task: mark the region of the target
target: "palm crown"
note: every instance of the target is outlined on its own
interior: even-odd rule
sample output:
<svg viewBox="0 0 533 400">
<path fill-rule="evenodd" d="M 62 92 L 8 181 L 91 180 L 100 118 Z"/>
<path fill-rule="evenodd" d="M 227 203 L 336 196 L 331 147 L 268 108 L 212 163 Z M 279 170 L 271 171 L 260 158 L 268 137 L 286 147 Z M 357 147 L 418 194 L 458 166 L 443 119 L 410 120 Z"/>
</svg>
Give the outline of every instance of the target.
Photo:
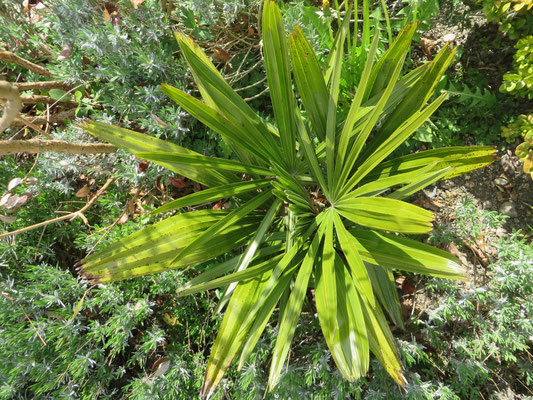
<svg viewBox="0 0 533 400">
<path fill-rule="evenodd" d="M 202 50 L 183 34 L 175 35 L 201 93 L 203 102 L 171 86 L 162 85 L 162 90 L 188 112 L 217 133 L 231 146 L 238 160 L 211 158 L 144 134 L 96 122 L 84 122 L 84 130 L 209 187 L 210 188 L 172 201 L 153 212 L 193 207 L 232 196 L 238 205 L 230 210 L 195 209 L 178 214 L 135 233 L 86 258 L 80 265 L 84 275 L 92 281 L 103 283 L 193 265 L 244 247 L 244 251 L 199 274 L 179 291 L 183 295 L 225 286 L 220 308 L 228 305 L 209 360 L 202 395 L 210 397 L 233 358 L 240 352 L 239 367 L 246 361 L 279 303 L 279 324 L 269 377 L 270 389 L 278 382 L 309 287 L 314 287 L 314 300 L 321 329 L 337 367 L 345 378 L 353 381 L 368 372 L 370 350 L 399 384 L 404 384 L 402 369 L 384 311 L 397 325 L 402 325 L 392 269 L 463 280 L 463 272 L 456 259 L 447 253 L 403 236 L 407 234 L 423 234 L 432 230 L 433 213 L 402 200 L 437 180 L 455 176 L 492 162 L 492 147 L 464 147 L 437 149 L 386 160 L 393 151 L 424 123 L 445 99 L 444 93 L 428 104 L 438 82 L 455 53 L 446 45 L 432 61 L 401 77 L 402 68 L 416 25 L 406 26 L 385 54 L 374 63 L 378 39 L 372 41 L 358 88 L 346 115 L 338 111 L 340 75 L 349 23 L 348 18 L 340 28 L 323 73 L 310 44 L 298 26 L 286 38 L 279 9 L 273 0 L 263 3 L 262 29 L 265 63 L 276 126 L 268 125 L 232 90 Z M 301 99 L 295 97 L 290 68 Z M 301 105 L 308 118 L 302 118 Z"/>
</svg>

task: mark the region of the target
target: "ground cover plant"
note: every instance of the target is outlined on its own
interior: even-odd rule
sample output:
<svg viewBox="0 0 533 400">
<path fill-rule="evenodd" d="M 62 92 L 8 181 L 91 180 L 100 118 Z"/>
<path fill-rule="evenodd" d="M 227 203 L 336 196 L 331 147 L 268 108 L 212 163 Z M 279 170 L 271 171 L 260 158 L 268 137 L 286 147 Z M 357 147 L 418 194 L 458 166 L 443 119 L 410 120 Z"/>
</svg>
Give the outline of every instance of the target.
<svg viewBox="0 0 533 400">
<path fill-rule="evenodd" d="M 178 269 L 95 286 L 88 284 L 73 267 L 75 262 L 175 213 L 149 213 L 170 200 L 200 192 L 207 187 L 121 149 L 105 155 L 52 153 L 0 155 L 0 399 L 97 398 L 166 399 L 199 398 L 210 354 L 228 302 L 224 286 L 184 297 L 187 282 L 245 252 L 244 246 L 187 269 Z M 408 200 L 435 213 L 434 231 L 413 238 L 448 251 L 460 260 L 470 281 L 429 278 L 393 267 L 388 285 L 391 294 L 399 293 L 400 303 L 382 313 L 390 325 L 406 384 L 401 390 L 376 357 L 369 356 L 369 373 L 354 382 L 347 381 L 336 366 L 317 317 L 315 276 L 311 274 L 286 361 L 275 388 L 268 386 L 272 355 L 291 293 L 286 289 L 244 364 L 230 364 L 212 398 L 267 399 L 285 398 L 430 399 L 530 399 L 531 307 L 531 222 L 527 208 L 533 195 L 530 177 L 521 173 L 522 163 L 506 150 L 488 168 L 433 183 Z M 19 88 L 24 102 L 34 96 L 42 103 L 24 103 L 21 114 L 32 126 L 18 119 L 2 136 L 3 140 L 51 137 L 73 143 L 95 141 L 68 121 L 75 115 L 117 124 L 159 137 L 206 155 L 238 157 L 216 132 L 201 124 L 157 88 L 162 80 L 198 98 L 198 89 L 170 28 L 190 34 L 212 59 L 217 70 L 263 119 L 271 132 L 278 132 L 268 93 L 257 13 L 260 2 L 214 1 L 190 2 L 120 0 L 116 10 L 101 0 L 77 0 L 69 3 L 83 12 L 74 16 L 65 0 L 31 1 L 26 8 L 16 0 L 5 0 L 0 9 L 0 47 L 47 68 L 50 78 L 15 63 L 0 61 L 0 74 Z M 428 104 L 445 91 L 451 97 L 412 135 L 417 138 L 387 158 L 445 144 L 492 144 L 504 149 L 499 127 L 513 122 L 504 133 L 507 140 L 528 134 L 527 102 L 497 92 L 504 71 L 510 71 L 514 45 L 495 34 L 497 27 L 487 29 L 480 12 L 455 0 L 440 2 L 359 2 L 358 27 L 368 26 L 365 44 L 351 24 L 340 72 L 336 121 L 345 121 L 377 29 L 381 30 L 373 62 L 379 62 L 400 28 L 417 17 L 425 19 L 416 32 L 400 76 L 433 59 L 443 45 L 442 34 L 454 32 L 460 48 Z M 279 3 L 287 34 L 297 22 L 317 54 L 318 64 L 327 71 L 329 54 L 345 12 L 343 4 L 301 1 Z M 231 212 L 250 199 L 238 195 L 182 209 L 178 213 L 197 210 Z M 297 103 L 325 173 L 327 159 L 302 100 L 298 82 L 293 82 Z M 282 206 L 266 236 L 269 245 L 283 244 L 287 235 L 273 239 L 271 233 L 285 228 Z M 153 49 L 161 74 L 138 73 L 152 67 L 142 47 Z M 303 188 L 312 189 L 315 207 L 329 206 L 308 177 Z M 432 52 L 421 52 L 420 36 L 438 41 Z M 59 218 L 63 220 L 15 235 L 8 233 Z M 259 178 L 251 174 L 236 174 L 250 184 Z M 101 37 L 103 55 L 91 42 Z M 45 89 L 22 89 L 34 86 L 34 81 L 43 82 Z M 91 201 L 93 205 L 79 216 L 76 212 Z M 296 136 L 300 160 L 307 160 Z M 377 304 L 383 306 L 383 293 L 375 293 Z M 73 30 L 70 21 L 85 21 Z M 399 185 L 377 196 L 389 196 Z M 510 234 L 520 227 L 524 234 Z M 366 263 L 369 273 L 377 269 Z M 83 82 L 68 77 L 83 76 Z M 70 56 L 68 43 L 74 43 Z"/>
<path fill-rule="evenodd" d="M 184 35 L 175 35 L 199 87 L 204 103 L 171 86 L 163 85 L 163 91 L 198 119 L 220 134 L 232 147 L 239 160 L 226 160 L 207 157 L 135 132 L 95 122 L 85 122 L 81 127 L 89 132 L 210 187 L 210 189 L 168 203 L 155 212 L 198 205 L 232 196 L 239 206 L 228 210 L 198 210 L 179 214 L 125 238 L 82 261 L 80 269 L 90 281 L 102 283 L 193 265 L 245 245 L 245 251 L 196 277 L 179 292 L 184 295 L 230 284 L 220 302 L 229 301 L 207 368 L 202 395 L 209 398 L 241 346 L 240 365 L 248 358 L 280 299 L 284 297 L 268 386 L 276 387 L 309 285 L 313 287 L 320 325 L 336 365 L 346 379 L 355 380 L 368 372 L 370 349 L 400 386 L 405 383 L 400 362 L 381 306 L 398 322 L 398 304 L 389 267 L 461 280 L 463 272 L 452 256 L 409 239 L 382 232 L 389 231 L 405 234 L 428 233 L 432 228 L 432 213 L 400 200 L 440 179 L 461 174 L 492 162 L 492 148 L 479 147 L 436 150 L 382 162 L 434 112 L 447 96 L 443 95 L 425 107 L 440 77 L 453 58 L 454 51 L 446 46 L 432 62 L 398 79 L 416 27 L 415 23 L 407 26 L 377 64 L 373 62 L 379 38 L 376 34 L 354 99 L 344 120 L 337 120 L 338 89 L 344 43 L 348 33 L 348 19 L 342 24 L 323 75 L 310 44 L 297 26 L 286 41 L 280 11 L 273 1 L 263 5 L 262 28 L 266 68 L 277 127 L 266 125 L 227 84 L 202 50 Z M 294 75 L 310 122 L 302 121 L 292 90 L 289 53 Z"/>
</svg>

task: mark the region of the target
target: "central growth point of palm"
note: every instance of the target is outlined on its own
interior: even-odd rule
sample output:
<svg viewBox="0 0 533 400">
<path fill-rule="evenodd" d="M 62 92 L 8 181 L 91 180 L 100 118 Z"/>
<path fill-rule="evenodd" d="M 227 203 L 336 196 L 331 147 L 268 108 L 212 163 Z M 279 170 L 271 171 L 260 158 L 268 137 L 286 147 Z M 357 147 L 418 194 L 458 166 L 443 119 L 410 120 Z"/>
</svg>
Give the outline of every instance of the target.
<svg viewBox="0 0 533 400">
<path fill-rule="evenodd" d="M 273 1 L 263 3 L 262 29 L 265 64 L 276 126 L 265 123 L 227 83 L 202 50 L 189 38 L 177 32 L 176 37 L 204 101 L 165 84 L 161 90 L 188 112 L 221 136 L 237 156 L 235 160 L 207 157 L 176 145 L 133 131 L 101 123 L 87 121 L 81 126 L 88 132 L 210 188 L 172 201 L 153 212 L 160 213 L 233 197 L 235 206 L 227 210 L 197 209 L 183 211 L 131 235 L 82 260 L 80 268 L 85 277 L 94 282 L 105 283 L 197 264 L 227 254 L 226 260 L 198 275 L 179 290 L 182 296 L 220 287 L 225 288 L 219 309 L 227 308 L 209 359 L 202 395 L 210 397 L 233 359 L 239 354 L 238 368 L 242 368 L 280 302 L 278 334 L 275 341 L 269 378 L 269 389 L 278 383 L 308 290 L 314 287 L 314 303 L 321 328 L 338 370 L 350 381 L 368 373 L 370 350 L 399 385 L 405 384 L 402 368 L 386 316 L 396 325 L 403 325 L 393 273 L 395 269 L 454 279 L 464 279 L 464 272 L 453 255 L 406 237 L 410 234 L 424 234 L 432 230 L 433 213 L 403 201 L 417 191 L 441 179 L 456 176 L 492 162 L 492 147 L 453 147 L 430 150 L 392 159 L 390 154 L 422 125 L 446 98 L 444 94 L 431 101 L 436 86 L 456 52 L 446 45 L 432 61 L 402 76 L 401 70 L 417 25 L 407 25 L 382 57 L 375 63 L 378 37 L 373 39 L 355 95 L 346 114 L 339 105 L 339 83 L 345 52 L 344 45 L 349 29 L 349 17 L 341 24 L 324 72 L 320 67 L 312 47 L 298 26 L 286 37 L 279 9 Z M 293 78 L 302 101 L 297 101 L 293 88 Z"/>
</svg>

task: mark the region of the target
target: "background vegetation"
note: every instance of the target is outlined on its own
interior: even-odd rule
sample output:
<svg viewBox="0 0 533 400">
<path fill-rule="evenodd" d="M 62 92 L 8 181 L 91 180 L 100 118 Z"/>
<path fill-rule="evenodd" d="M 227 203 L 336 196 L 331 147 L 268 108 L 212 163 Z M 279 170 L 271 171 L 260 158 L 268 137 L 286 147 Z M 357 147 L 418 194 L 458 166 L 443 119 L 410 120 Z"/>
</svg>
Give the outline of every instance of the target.
<svg viewBox="0 0 533 400">
<path fill-rule="evenodd" d="M 461 46 L 453 68 L 438 86 L 452 96 L 400 151 L 406 153 L 425 148 L 467 144 L 491 144 L 501 151 L 497 164 L 506 171 L 516 147 L 520 160 L 502 179 L 499 168 L 487 169 L 490 194 L 510 192 L 518 213 L 488 203 L 470 189 L 468 180 L 431 188 L 438 193 L 459 192 L 455 203 L 450 193 L 443 200 L 428 193 L 413 200 L 442 214 L 440 228 L 423 239 L 462 256 L 473 280 L 463 285 L 411 275 L 396 275 L 404 313 L 405 330 L 395 330 L 408 382 L 405 392 L 399 389 L 374 359 L 369 376 L 351 385 L 335 369 L 311 307 L 307 305 L 295 335 L 290 364 L 277 389 L 266 398 L 524 399 L 533 397 L 532 343 L 533 253 L 531 242 L 531 178 L 521 173 L 533 159 L 531 104 L 531 3 L 526 1 L 471 2 L 415 0 L 402 2 L 374 2 L 367 17 L 369 32 L 358 39 L 362 44 L 376 28 L 384 32 L 377 54 L 382 54 L 399 28 L 411 20 L 421 21 L 408 65 L 413 67 L 431 59 L 448 34 Z M 173 293 L 198 270 L 176 271 L 94 287 L 79 279 L 74 264 L 86 255 L 159 219 L 147 212 L 171 199 L 202 189 L 189 181 L 120 150 L 111 154 L 89 155 L 49 153 L 0 156 L 1 232 L 9 232 L 79 210 L 110 177 L 114 180 L 83 217 L 0 238 L 0 399 L 116 398 L 157 399 L 198 398 L 209 352 L 222 317 L 214 312 L 221 292 L 178 298 Z M 197 94 L 172 36 L 173 28 L 191 34 L 213 58 L 231 85 L 266 119 L 272 114 L 262 68 L 257 16 L 260 1 L 138 1 L 60 0 L 28 2 L 26 7 L 17 0 L 4 0 L 0 6 L 0 47 L 47 68 L 51 76 L 43 76 L 6 59 L 0 63 L 0 73 L 10 82 L 61 81 L 62 87 L 21 92 L 24 97 L 40 95 L 54 100 L 24 104 L 22 115 L 31 120 L 46 119 L 39 128 L 55 139 L 77 142 L 94 141 L 74 126 L 75 119 L 87 117 L 146 132 L 208 155 L 232 155 L 213 133 L 172 104 L 157 87 L 163 82 Z M 214 398 L 260 399 L 265 391 L 270 360 L 268 345 L 277 334 L 277 324 L 271 324 L 242 372 L 230 371 Z M 287 27 L 299 23 L 324 63 L 337 27 L 333 1 L 329 8 L 316 1 L 280 2 Z M 341 96 L 350 99 L 362 69 L 362 56 L 354 50 L 346 61 L 341 80 Z M 16 123 L 1 136 L 2 140 L 25 139 L 43 134 L 27 125 Z M 493 181 L 513 177 L 511 182 Z M 67 118 L 52 119 L 61 113 Z"/>
</svg>

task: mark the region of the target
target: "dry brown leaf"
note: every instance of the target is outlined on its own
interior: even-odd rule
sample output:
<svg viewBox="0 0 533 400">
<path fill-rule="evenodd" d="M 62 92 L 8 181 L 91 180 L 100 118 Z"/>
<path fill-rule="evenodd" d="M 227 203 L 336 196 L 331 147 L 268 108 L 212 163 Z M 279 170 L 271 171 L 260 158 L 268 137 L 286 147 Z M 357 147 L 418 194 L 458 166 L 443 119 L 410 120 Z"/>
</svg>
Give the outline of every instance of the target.
<svg viewBox="0 0 533 400">
<path fill-rule="evenodd" d="M 7 201 L 5 202 L 4 207 L 9 210 L 15 207 L 19 198 L 19 196 L 18 195 L 14 195 L 10 197 L 9 197 Z"/>
<path fill-rule="evenodd" d="M 118 219 L 118 223 L 123 224 L 127 222 L 128 222 L 129 218 L 128 214 L 127 213 L 123 213 L 119 220 Z"/>
<path fill-rule="evenodd" d="M 134 9 L 138 9 L 138 6 L 144 2 L 146 0 L 130 0 L 131 4 L 133 5 Z"/>
<path fill-rule="evenodd" d="M 429 209 L 433 211 L 437 211 L 444 206 L 443 204 L 437 201 L 424 196 L 425 197 L 420 197 L 415 200 L 414 204 L 419 206 L 423 208 Z"/>
<path fill-rule="evenodd" d="M 158 367 L 158 368 L 153 375 L 155 377 L 161 376 L 162 375 L 167 372 L 170 366 L 170 360 L 166 360 L 168 361 L 161 362 Z"/>
<path fill-rule="evenodd" d="M 408 279 L 404 279 L 404 280 L 401 287 L 403 295 L 410 295 L 415 293 L 415 288 L 412 282 Z"/>
<path fill-rule="evenodd" d="M 156 178 L 156 188 L 162 193 L 164 193 L 164 185 L 162 181 L 163 176 L 161 175 Z"/>
<path fill-rule="evenodd" d="M 17 195 L 11 196 L 3 206 L 7 209 L 11 209 L 20 207 L 26 203 L 30 198 L 30 193 L 26 193 L 24 194 L 19 196 Z"/>
<path fill-rule="evenodd" d="M 138 168 L 138 172 L 145 172 L 147 169 L 149 165 L 149 162 L 145 160 L 143 160 L 139 162 Z"/>
<path fill-rule="evenodd" d="M 436 41 L 429 39 L 425 38 L 421 38 L 421 45 L 422 51 L 426 57 L 430 58 L 434 51 L 436 45 Z"/>
<path fill-rule="evenodd" d="M 88 185 L 86 184 L 76 192 L 75 197 L 80 198 L 86 197 L 88 194 Z"/>
<path fill-rule="evenodd" d="M 223 62 L 225 62 L 229 61 L 230 57 L 228 53 L 223 49 L 222 48 L 217 46 L 217 47 L 214 48 L 213 55 L 214 58 Z"/>
<path fill-rule="evenodd" d="M 11 223 L 15 222 L 16 218 L 17 217 L 10 216 L 0 215 L 0 220 L 6 223 Z"/>
<path fill-rule="evenodd" d="M 186 187 L 186 184 L 183 178 L 177 177 L 170 177 L 170 182 L 174 187 L 178 188 L 182 188 Z"/>
<path fill-rule="evenodd" d="M 447 249 L 445 249 L 460 260 L 462 264 L 466 265 L 469 263 L 464 255 L 459 249 L 455 243 L 452 242 L 447 245 Z"/>
<path fill-rule="evenodd" d="M 69 44 L 64 47 L 63 48 L 60 54 L 58 55 L 57 60 L 60 61 L 66 59 L 68 59 L 72 53 L 73 49 L 73 48 L 72 44 Z"/>
<path fill-rule="evenodd" d="M 255 35 L 255 31 L 253 27 L 249 27 L 247 32 L 247 36 L 249 36 L 250 37 Z"/>
<path fill-rule="evenodd" d="M 8 184 L 7 189 L 9 191 L 13 189 L 21 183 L 23 182 L 23 179 L 18 177 L 10 180 Z"/>
<path fill-rule="evenodd" d="M 132 198 L 128 203 L 127 206 L 127 213 L 129 214 L 133 214 L 135 210 L 135 204 Z"/>
<path fill-rule="evenodd" d="M 5 205 L 9 199 L 12 195 L 11 193 L 5 193 L 0 200 L 0 207 Z"/>
<path fill-rule="evenodd" d="M 120 18 L 119 9 L 116 5 L 109 3 L 104 3 L 104 14 L 105 20 L 106 22 L 110 22 L 114 25 L 120 22 Z"/>
</svg>

